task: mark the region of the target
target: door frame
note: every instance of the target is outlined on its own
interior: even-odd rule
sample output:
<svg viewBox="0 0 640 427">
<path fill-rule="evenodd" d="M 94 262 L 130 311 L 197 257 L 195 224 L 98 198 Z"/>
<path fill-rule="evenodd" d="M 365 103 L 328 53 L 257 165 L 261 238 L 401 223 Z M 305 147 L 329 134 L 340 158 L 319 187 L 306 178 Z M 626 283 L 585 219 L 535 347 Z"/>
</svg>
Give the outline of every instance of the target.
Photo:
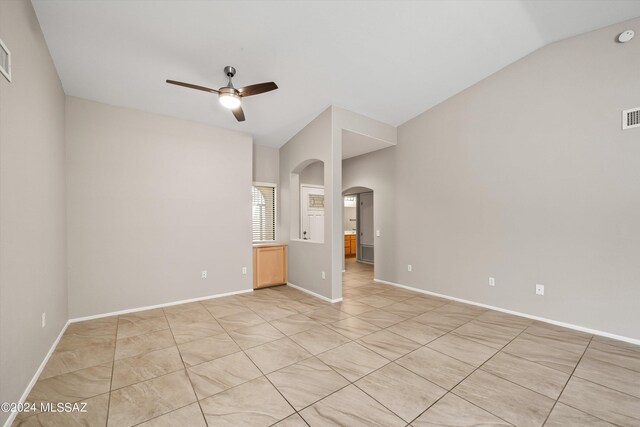
<svg viewBox="0 0 640 427">
<path fill-rule="evenodd" d="M 324 243 L 324 235 L 322 239 L 322 242 L 314 240 L 303 240 L 303 224 L 304 222 L 303 215 L 305 208 L 305 201 L 302 189 L 305 188 L 309 188 L 322 189 L 324 195 L 325 185 L 307 184 L 300 184 L 299 192 L 300 196 L 299 216 L 300 220 L 299 229 L 299 240 L 315 243 Z M 325 211 L 323 217 L 326 217 L 326 199 L 325 202 Z"/>
</svg>

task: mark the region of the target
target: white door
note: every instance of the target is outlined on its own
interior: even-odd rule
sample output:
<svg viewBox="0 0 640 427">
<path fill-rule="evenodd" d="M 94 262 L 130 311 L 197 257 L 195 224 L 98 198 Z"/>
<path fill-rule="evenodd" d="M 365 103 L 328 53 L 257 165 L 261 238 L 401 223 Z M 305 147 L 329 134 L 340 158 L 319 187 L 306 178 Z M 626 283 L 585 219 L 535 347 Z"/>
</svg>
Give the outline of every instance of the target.
<svg viewBox="0 0 640 427">
<path fill-rule="evenodd" d="M 320 187 L 305 186 L 301 186 L 301 228 L 300 239 L 309 240 L 317 242 L 324 242 L 324 188 Z"/>
</svg>

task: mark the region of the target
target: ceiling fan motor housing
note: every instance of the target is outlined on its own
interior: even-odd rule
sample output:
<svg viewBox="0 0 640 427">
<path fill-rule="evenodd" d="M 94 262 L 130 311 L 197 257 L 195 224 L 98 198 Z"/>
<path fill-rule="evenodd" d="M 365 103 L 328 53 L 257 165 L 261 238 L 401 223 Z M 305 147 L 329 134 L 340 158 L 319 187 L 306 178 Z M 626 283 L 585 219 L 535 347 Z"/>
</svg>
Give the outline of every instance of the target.
<svg viewBox="0 0 640 427">
<path fill-rule="evenodd" d="M 232 66 L 227 66 L 224 68 L 224 72 L 226 76 L 231 77 L 235 76 L 236 72 L 236 69 Z"/>
</svg>

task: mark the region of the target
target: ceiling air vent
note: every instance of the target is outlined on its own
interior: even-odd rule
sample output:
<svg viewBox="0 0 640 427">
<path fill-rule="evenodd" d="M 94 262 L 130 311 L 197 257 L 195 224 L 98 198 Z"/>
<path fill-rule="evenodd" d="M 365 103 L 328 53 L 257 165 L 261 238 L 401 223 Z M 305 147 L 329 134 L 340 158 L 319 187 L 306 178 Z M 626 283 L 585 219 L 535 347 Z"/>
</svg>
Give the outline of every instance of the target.
<svg viewBox="0 0 640 427">
<path fill-rule="evenodd" d="M 633 128 L 640 127 L 640 107 L 637 108 L 625 110 L 622 113 L 622 126 L 623 130 Z"/>
<path fill-rule="evenodd" d="M 11 57 L 10 52 L 4 43 L 0 39 L 0 73 L 6 77 L 8 81 L 11 81 Z"/>
</svg>

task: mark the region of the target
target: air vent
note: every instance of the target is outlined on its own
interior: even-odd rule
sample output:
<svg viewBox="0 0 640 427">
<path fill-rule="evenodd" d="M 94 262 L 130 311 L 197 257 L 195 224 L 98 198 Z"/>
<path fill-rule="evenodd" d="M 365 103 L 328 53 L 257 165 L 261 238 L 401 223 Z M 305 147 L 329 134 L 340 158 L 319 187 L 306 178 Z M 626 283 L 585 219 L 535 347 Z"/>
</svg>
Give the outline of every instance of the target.
<svg viewBox="0 0 640 427">
<path fill-rule="evenodd" d="M 640 127 L 640 107 L 637 108 L 625 110 L 622 113 L 622 126 L 623 130 L 628 129 Z"/>
<path fill-rule="evenodd" d="M 4 43 L 0 39 L 0 73 L 6 77 L 8 81 L 11 81 L 11 57 L 10 52 Z"/>
</svg>

